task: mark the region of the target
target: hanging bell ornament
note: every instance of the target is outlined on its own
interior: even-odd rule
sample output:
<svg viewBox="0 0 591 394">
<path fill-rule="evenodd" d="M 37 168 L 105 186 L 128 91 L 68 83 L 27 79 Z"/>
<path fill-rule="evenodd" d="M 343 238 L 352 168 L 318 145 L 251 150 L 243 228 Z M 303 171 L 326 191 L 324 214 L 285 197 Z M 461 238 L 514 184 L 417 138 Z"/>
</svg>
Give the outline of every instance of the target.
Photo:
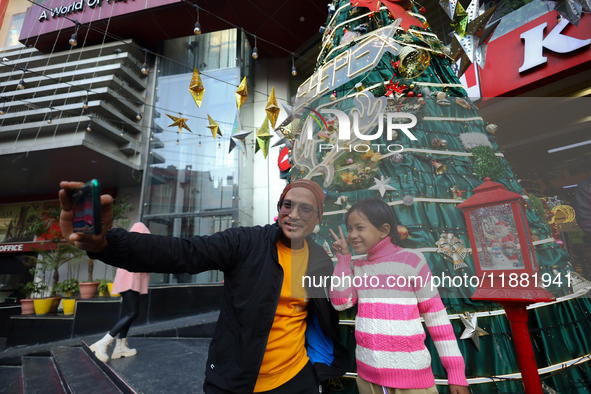
<svg viewBox="0 0 591 394">
<path fill-rule="evenodd" d="M 441 175 L 445 173 L 447 169 L 446 165 L 439 163 L 435 160 L 434 161 L 433 159 L 432 164 L 435 168 L 435 171 L 437 175 Z"/>
<path fill-rule="evenodd" d="M 441 142 L 441 147 L 445 148 L 445 146 L 446 148 L 448 143 L 447 140 L 443 139 L 442 139 Z"/>
<path fill-rule="evenodd" d="M 400 153 L 394 153 L 391 157 L 391 161 L 395 164 L 400 164 L 403 160 L 404 158 L 402 154 Z"/>
<path fill-rule="evenodd" d="M 444 92 L 440 92 L 442 91 L 438 92 L 436 96 L 437 98 L 437 104 L 443 106 L 448 106 L 451 104 L 447 99 L 447 94 Z"/>
<path fill-rule="evenodd" d="M 402 200 L 403 202 L 406 206 L 410 206 L 413 205 L 414 201 L 414 200 L 413 196 L 409 195 L 405 195 Z"/>
<path fill-rule="evenodd" d="M 495 124 L 488 124 L 486 127 L 486 131 L 491 134 L 494 134 L 497 130 L 498 126 Z"/>
<path fill-rule="evenodd" d="M 409 234 L 409 233 L 408 229 L 405 226 L 399 225 L 397 227 L 401 240 L 403 241 L 408 238 Z"/>
<path fill-rule="evenodd" d="M 438 148 L 442 146 L 442 140 L 438 138 L 433 138 L 433 140 L 431 142 L 431 147 L 434 148 Z"/>
<path fill-rule="evenodd" d="M 363 91 L 365 89 L 362 83 L 360 82 L 355 85 L 355 88 L 358 93 L 359 92 Z"/>
</svg>

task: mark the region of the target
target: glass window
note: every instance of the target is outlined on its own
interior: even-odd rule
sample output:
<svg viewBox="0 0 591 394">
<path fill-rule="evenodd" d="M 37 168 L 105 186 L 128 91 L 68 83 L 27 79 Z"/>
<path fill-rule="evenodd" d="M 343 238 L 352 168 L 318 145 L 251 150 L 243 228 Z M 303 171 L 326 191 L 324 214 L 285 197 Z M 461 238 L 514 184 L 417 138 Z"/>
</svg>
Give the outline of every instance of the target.
<svg viewBox="0 0 591 394">
<path fill-rule="evenodd" d="M 22 27 L 25 15 L 24 13 L 20 14 L 12 15 L 12 19 L 9 28 L 9 30 L 5 46 L 7 47 L 12 46 L 19 45 L 19 41 L 18 41 Z"/>
<path fill-rule="evenodd" d="M 142 216 L 153 234 L 180 237 L 188 237 L 196 235 L 209 235 L 232 227 L 252 225 L 252 201 L 253 137 L 247 138 L 247 159 L 237 147 L 229 154 L 229 137 L 237 115 L 235 93 L 244 73 L 239 61 L 236 29 L 232 29 L 166 41 L 162 45 L 160 62 L 156 79 L 157 93 L 155 100 L 156 113 L 152 123 L 153 139 L 150 148 L 149 161 Z M 223 278 L 222 272 L 205 272 L 197 275 L 153 275 L 152 283 L 190 283 L 221 282 Z M 205 91 L 201 107 L 197 106 L 188 89 L 190 85 L 194 66 L 198 68 Z M 186 124 L 191 131 L 184 128 L 179 132 L 178 126 L 170 126 L 174 122 L 168 115 L 187 119 Z M 222 135 L 214 139 L 209 126 L 208 114 L 218 125 Z M 246 117 L 243 108 L 241 118 Z"/>
</svg>

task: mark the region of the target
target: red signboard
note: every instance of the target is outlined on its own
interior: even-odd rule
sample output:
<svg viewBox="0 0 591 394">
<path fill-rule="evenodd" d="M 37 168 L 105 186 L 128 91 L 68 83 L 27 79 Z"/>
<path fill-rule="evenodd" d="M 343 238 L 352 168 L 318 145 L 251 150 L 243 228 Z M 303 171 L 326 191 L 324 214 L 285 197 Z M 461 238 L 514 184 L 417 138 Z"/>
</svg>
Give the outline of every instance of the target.
<svg viewBox="0 0 591 394">
<path fill-rule="evenodd" d="M 484 70 L 479 68 L 476 75 L 473 65 L 468 69 L 463 82 L 469 90 L 469 94 L 472 98 L 478 95 L 473 89 L 480 85 L 480 97 L 512 96 L 526 92 L 548 83 L 561 79 L 566 75 L 588 70 L 591 66 L 591 14 L 583 13 L 578 26 L 571 25 L 566 19 L 559 20 L 558 13 L 552 11 L 490 42 L 488 48 Z"/>
</svg>

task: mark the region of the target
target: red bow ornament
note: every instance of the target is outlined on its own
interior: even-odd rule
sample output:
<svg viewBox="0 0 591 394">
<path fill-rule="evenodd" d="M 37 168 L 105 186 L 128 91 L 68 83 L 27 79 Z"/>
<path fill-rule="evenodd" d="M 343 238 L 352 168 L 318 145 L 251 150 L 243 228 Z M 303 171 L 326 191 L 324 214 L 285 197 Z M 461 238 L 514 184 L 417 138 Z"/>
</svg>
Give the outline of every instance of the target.
<svg viewBox="0 0 591 394">
<path fill-rule="evenodd" d="M 413 25 L 418 27 L 425 28 L 422 22 L 417 19 L 406 12 L 405 8 L 410 8 L 412 5 L 412 1 L 408 0 L 384 0 L 380 1 L 376 0 L 350 0 L 351 6 L 358 7 L 366 7 L 374 12 L 378 12 L 381 4 L 385 5 L 395 19 L 401 18 L 400 26 L 406 31 Z"/>
</svg>

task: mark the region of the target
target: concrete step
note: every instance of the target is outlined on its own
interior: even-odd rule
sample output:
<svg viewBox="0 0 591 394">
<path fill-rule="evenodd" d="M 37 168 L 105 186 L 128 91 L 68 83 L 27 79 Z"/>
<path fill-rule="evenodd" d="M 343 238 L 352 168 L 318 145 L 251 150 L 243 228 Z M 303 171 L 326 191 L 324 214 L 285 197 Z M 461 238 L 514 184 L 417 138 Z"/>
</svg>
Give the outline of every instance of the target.
<svg viewBox="0 0 591 394">
<path fill-rule="evenodd" d="M 23 389 L 21 377 L 22 377 L 22 366 L 0 366 L 0 394 L 23 394 Z"/>
<path fill-rule="evenodd" d="M 81 347 L 57 347 L 51 351 L 58 367 L 66 383 L 72 394 L 98 393 L 105 394 L 124 394 L 117 386 L 89 356 Z"/>
<path fill-rule="evenodd" d="M 51 357 L 35 356 L 23 356 L 22 361 L 22 370 L 23 394 L 65 394 L 69 393 L 66 389 L 54 362 Z"/>
</svg>

